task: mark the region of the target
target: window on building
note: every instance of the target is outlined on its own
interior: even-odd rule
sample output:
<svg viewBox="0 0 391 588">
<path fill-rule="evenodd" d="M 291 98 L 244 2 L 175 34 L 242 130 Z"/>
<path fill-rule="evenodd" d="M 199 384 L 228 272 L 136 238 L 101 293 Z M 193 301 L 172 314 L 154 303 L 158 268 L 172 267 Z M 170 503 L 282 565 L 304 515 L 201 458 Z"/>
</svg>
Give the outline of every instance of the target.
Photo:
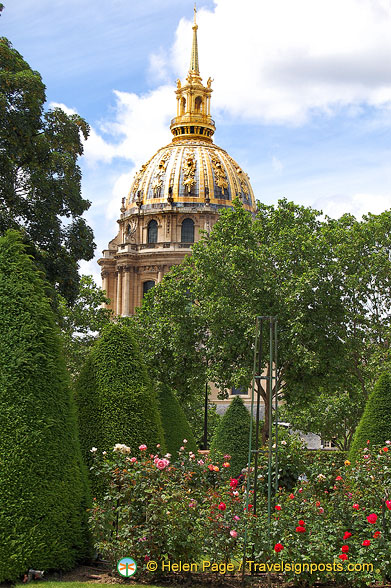
<svg viewBox="0 0 391 588">
<path fill-rule="evenodd" d="M 148 225 L 148 243 L 157 243 L 158 231 L 158 224 L 156 220 L 151 220 Z"/>
<path fill-rule="evenodd" d="M 143 296 L 144 298 L 145 294 L 155 286 L 155 282 L 152 280 L 148 280 L 143 283 Z"/>
<path fill-rule="evenodd" d="M 187 218 L 182 222 L 181 229 L 181 242 L 184 243 L 193 243 L 194 241 L 194 223 L 192 219 Z"/>
<path fill-rule="evenodd" d="M 231 395 L 247 395 L 248 393 L 247 389 L 243 386 L 238 386 L 240 387 L 232 387 L 231 390 Z"/>
</svg>

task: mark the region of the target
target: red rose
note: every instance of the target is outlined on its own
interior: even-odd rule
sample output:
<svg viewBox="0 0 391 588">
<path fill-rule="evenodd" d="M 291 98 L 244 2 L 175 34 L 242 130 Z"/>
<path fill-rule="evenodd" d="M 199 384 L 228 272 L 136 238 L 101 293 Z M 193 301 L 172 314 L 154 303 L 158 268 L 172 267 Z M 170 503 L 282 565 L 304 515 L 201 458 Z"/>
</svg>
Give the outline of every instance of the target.
<svg viewBox="0 0 391 588">
<path fill-rule="evenodd" d="M 383 450 L 384 452 L 388 452 L 388 447 L 384 447 Z"/>
<path fill-rule="evenodd" d="M 230 486 L 232 489 L 236 489 L 238 485 L 239 481 L 236 479 L 235 478 L 231 478 L 230 481 Z"/>
<path fill-rule="evenodd" d="M 341 551 L 344 553 L 347 553 L 349 551 L 349 547 L 348 545 L 344 545 L 341 547 Z"/>
<path fill-rule="evenodd" d="M 275 510 L 280 511 L 281 510 L 281 506 L 280 505 L 276 505 L 275 508 Z"/>
<path fill-rule="evenodd" d="M 348 559 L 348 556 L 344 553 L 343 553 L 338 556 L 341 560 L 345 560 L 344 561 Z"/>
<path fill-rule="evenodd" d="M 376 531 L 373 536 L 374 538 L 378 538 L 381 534 L 381 533 L 380 531 Z"/>
<path fill-rule="evenodd" d="M 359 504 L 356 503 L 352 505 L 352 508 L 355 510 L 359 510 L 360 506 L 359 508 Z"/>
<path fill-rule="evenodd" d="M 320 501 L 316 501 L 316 507 L 320 507 Z"/>
<path fill-rule="evenodd" d="M 281 552 L 284 548 L 284 547 L 281 543 L 277 543 L 276 545 L 275 543 L 274 549 L 276 553 L 277 553 Z"/>
<path fill-rule="evenodd" d="M 150 556 L 146 555 L 145 554 L 144 560 L 145 562 L 149 562 L 150 560 Z"/>
<path fill-rule="evenodd" d="M 221 511 L 225 511 L 226 509 L 226 504 L 222 502 L 218 505 L 218 509 Z"/>
<path fill-rule="evenodd" d="M 297 526 L 299 527 L 296 527 L 296 532 L 301 533 L 307 532 L 306 531 L 305 527 L 301 526 Z"/>
<path fill-rule="evenodd" d="M 385 503 L 387 508 L 390 510 L 391 510 L 391 501 L 389 500 L 388 499 Z"/>
<path fill-rule="evenodd" d="M 340 475 L 336 477 L 336 481 L 339 481 L 343 479 Z"/>
<path fill-rule="evenodd" d="M 290 499 L 294 499 L 294 495 L 292 492 L 289 496 Z"/>
<path fill-rule="evenodd" d="M 299 520 L 299 524 L 300 526 L 304 526 L 305 524 L 306 523 L 302 520 Z"/>
<path fill-rule="evenodd" d="M 345 540 L 351 537 L 352 535 L 353 534 L 349 532 L 345 532 L 343 538 L 343 540 Z"/>
<path fill-rule="evenodd" d="M 367 539 L 363 541 L 362 546 L 369 546 L 371 543 L 371 541 Z"/>
<path fill-rule="evenodd" d="M 366 517 L 369 523 L 371 524 L 375 524 L 377 520 L 378 517 L 377 516 L 375 513 L 372 513 Z"/>
</svg>

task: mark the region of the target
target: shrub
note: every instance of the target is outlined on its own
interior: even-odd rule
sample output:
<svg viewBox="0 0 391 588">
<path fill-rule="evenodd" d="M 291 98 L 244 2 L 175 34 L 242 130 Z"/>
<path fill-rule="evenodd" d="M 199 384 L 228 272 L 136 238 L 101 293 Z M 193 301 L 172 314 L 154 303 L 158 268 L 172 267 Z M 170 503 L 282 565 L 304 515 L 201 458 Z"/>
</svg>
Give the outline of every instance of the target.
<svg viewBox="0 0 391 588">
<path fill-rule="evenodd" d="M 244 404 L 242 399 L 236 396 L 232 402 L 218 425 L 211 447 L 211 456 L 220 454 L 222 455 L 226 454 L 230 455 L 231 471 L 232 476 L 236 476 L 240 475 L 242 469 L 246 467 L 248 460 L 249 430 L 250 430 L 250 415 Z"/>
<path fill-rule="evenodd" d="M 131 328 L 126 325 L 113 323 L 104 328 L 101 336 L 93 346 L 76 384 L 76 398 L 79 410 L 80 436 L 84 457 L 89 465 L 91 461 L 91 448 L 96 447 L 100 450 L 110 451 L 117 443 L 125 444 L 133 449 L 144 443 L 153 446 L 159 443 L 165 448 L 164 435 L 156 395 Z"/>
<path fill-rule="evenodd" d="M 183 440 L 187 439 L 187 449 L 193 451 L 197 449 L 195 439 L 183 410 L 171 389 L 162 384 L 158 388 L 158 397 L 161 417 L 164 433 L 166 448 L 171 454 L 175 455 L 183 444 Z"/>
<path fill-rule="evenodd" d="M 42 569 L 70 569 L 89 552 L 87 525 L 87 483 L 79 446 L 74 403 L 71 394 L 58 331 L 46 291 L 48 287 L 25 250 L 18 232 L 10 231 L 0 241 L 0 474 L 0 581 L 15 580 L 29 568 Z"/>
<path fill-rule="evenodd" d="M 389 373 L 384 373 L 377 382 L 373 390 L 369 396 L 361 419 L 355 433 L 349 455 L 349 459 L 353 460 L 362 449 L 367 446 L 368 439 L 371 444 L 384 444 L 386 440 L 391 440 L 391 377 Z"/>
</svg>

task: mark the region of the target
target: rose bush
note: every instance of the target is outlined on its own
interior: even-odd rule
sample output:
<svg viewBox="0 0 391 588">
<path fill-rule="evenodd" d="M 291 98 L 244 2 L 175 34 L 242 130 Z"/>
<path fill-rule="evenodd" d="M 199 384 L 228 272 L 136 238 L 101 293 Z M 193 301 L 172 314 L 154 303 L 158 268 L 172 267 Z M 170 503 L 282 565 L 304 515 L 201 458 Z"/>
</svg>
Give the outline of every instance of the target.
<svg viewBox="0 0 391 588">
<path fill-rule="evenodd" d="M 199 562 L 205 559 L 218 563 L 237 561 L 242 559 L 245 533 L 247 537 L 247 558 L 260 562 L 292 562 L 320 564 L 321 570 L 314 573 L 286 571 L 285 580 L 311 584 L 318 581 L 359 584 L 368 584 L 390 578 L 391 495 L 391 453 L 387 447 L 366 447 L 360 459 L 352 465 L 349 461 L 327 462 L 323 473 L 317 459 L 307 479 L 299 481 L 287 490 L 282 487 L 273 499 L 269 536 L 268 529 L 267 500 L 263 492 L 258 493 L 254 515 L 254 495 L 246 493 L 247 479 L 232 477 L 227 454 L 220 464 L 186 451 L 185 446 L 174 456 L 162 456 L 143 445 L 134 451 L 123 445 L 116 445 L 113 451 L 100 456 L 94 447 L 95 473 L 104 478 L 107 492 L 101 499 L 94 501 L 90 519 L 97 550 L 115 566 L 117 560 L 129 553 L 137 561 L 139 574 L 147 573 L 147 561 Z M 373 571 L 351 571 L 346 567 L 350 564 L 373 564 Z M 280 454 L 286 449 L 292 451 L 287 445 L 281 445 Z"/>
</svg>

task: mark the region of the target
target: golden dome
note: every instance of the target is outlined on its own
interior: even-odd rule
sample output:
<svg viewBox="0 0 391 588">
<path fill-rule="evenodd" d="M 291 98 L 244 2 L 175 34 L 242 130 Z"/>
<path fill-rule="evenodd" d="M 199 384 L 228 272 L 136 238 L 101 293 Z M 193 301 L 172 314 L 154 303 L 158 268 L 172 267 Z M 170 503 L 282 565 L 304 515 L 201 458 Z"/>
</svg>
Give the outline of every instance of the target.
<svg viewBox="0 0 391 588">
<path fill-rule="evenodd" d="M 160 149 L 135 175 L 126 201 L 125 210 L 131 213 L 142 208 L 143 210 L 164 208 L 169 203 L 174 208 L 188 205 L 193 207 L 209 205 L 213 208 L 232 206 L 232 202 L 236 197 L 241 200 L 245 208 L 255 212 L 256 206 L 252 189 L 247 175 L 225 150 L 213 144 L 215 125 L 210 113 L 211 86 L 212 78 L 208 79 L 206 87 L 202 83 L 198 63 L 197 26 L 194 15 L 192 52 L 189 73 L 183 86 L 178 79 L 176 92 L 177 104 L 177 116 L 171 121 L 172 143 Z"/>
</svg>

